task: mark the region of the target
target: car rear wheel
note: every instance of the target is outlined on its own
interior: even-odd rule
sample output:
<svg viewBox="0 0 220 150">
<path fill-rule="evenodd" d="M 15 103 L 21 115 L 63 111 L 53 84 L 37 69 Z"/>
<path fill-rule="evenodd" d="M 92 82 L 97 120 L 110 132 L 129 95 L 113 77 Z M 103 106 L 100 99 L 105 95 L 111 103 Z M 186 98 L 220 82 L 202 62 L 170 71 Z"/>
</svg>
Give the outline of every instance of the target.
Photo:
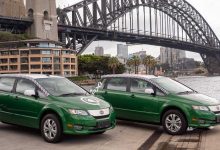
<svg viewBox="0 0 220 150">
<path fill-rule="evenodd" d="M 62 128 L 59 120 L 57 116 L 53 114 L 46 114 L 48 115 L 44 116 L 41 122 L 41 133 L 45 141 L 46 141 L 50 143 L 56 143 L 61 141 L 62 137 Z"/>
<path fill-rule="evenodd" d="M 162 121 L 163 128 L 164 128 L 166 132 L 172 135 L 180 135 L 186 132 L 188 124 L 187 126 L 187 119 L 186 121 L 185 117 L 180 111 L 176 110 L 171 110 L 167 111 L 163 116 Z"/>
</svg>

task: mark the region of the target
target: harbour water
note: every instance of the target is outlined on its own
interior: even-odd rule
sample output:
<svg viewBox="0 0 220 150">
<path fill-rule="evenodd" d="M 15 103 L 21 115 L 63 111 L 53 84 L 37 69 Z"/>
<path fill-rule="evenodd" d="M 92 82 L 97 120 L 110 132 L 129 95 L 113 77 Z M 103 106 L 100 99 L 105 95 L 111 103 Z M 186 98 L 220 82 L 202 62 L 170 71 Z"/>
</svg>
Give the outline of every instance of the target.
<svg viewBox="0 0 220 150">
<path fill-rule="evenodd" d="M 220 100 L 220 76 L 216 77 L 180 77 L 175 79 L 177 80 L 184 84 L 201 93 L 215 98 L 219 100 Z"/>
</svg>

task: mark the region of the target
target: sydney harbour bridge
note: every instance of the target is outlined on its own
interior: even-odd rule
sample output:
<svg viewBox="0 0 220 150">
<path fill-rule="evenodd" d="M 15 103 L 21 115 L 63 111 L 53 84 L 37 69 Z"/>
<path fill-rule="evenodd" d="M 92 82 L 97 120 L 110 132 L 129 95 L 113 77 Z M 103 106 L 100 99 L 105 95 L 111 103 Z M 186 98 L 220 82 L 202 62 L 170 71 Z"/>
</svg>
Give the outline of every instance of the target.
<svg viewBox="0 0 220 150">
<path fill-rule="evenodd" d="M 62 9 L 57 8 L 58 35 L 61 42 L 67 43 L 66 47 L 72 47 L 76 50 L 78 55 L 82 54 L 93 41 L 101 40 L 105 40 L 125 42 L 132 44 L 147 44 L 175 48 L 200 53 L 208 70 L 211 74 L 216 73 L 220 73 L 220 42 L 217 36 L 203 16 L 189 3 L 185 0 L 82 0 L 82 1 L 71 6 Z M 21 32 L 26 30 L 30 26 L 33 21 L 31 18 L 26 18 L 18 19 L 14 18 L 0 17 L 0 28 L 9 28 L 13 29 L 13 32 L 17 31 Z M 82 45 L 79 48 L 78 45 Z"/>
</svg>

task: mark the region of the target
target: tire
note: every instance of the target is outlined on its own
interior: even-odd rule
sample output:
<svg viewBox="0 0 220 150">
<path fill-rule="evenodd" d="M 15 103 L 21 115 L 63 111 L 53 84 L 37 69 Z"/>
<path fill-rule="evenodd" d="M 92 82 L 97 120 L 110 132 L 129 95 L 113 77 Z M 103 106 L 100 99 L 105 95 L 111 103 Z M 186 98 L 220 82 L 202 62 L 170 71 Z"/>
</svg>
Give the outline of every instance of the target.
<svg viewBox="0 0 220 150">
<path fill-rule="evenodd" d="M 187 121 L 184 115 L 178 110 L 168 110 L 168 111 L 164 113 L 162 120 L 162 124 L 164 129 L 168 134 L 175 135 L 180 135 L 185 133 L 187 129 L 188 125 Z"/>
<path fill-rule="evenodd" d="M 40 131 L 41 129 L 41 134 L 45 141 L 49 143 L 57 143 L 61 141 L 63 133 L 61 124 L 57 116 L 58 115 L 52 114 L 48 114 L 44 116 L 41 122 L 41 126 Z"/>
</svg>

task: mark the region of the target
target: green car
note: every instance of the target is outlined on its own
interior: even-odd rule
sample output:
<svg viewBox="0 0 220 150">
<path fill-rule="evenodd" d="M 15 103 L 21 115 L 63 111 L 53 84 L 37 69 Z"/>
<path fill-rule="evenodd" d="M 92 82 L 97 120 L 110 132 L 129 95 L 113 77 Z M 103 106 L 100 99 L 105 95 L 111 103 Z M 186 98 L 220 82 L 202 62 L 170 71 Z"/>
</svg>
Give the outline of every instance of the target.
<svg viewBox="0 0 220 150">
<path fill-rule="evenodd" d="M 25 126 L 33 128 L 40 129 L 43 137 L 46 141 L 52 143 L 58 142 L 62 139 L 62 134 L 100 134 L 115 127 L 115 114 L 110 104 L 89 94 L 87 91 L 63 77 L 44 75 L 0 75 L 0 122 Z"/>
<path fill-rule="evenodd" d="M 113 106 L 116 113 L 116 117 L 119 119 L 152 123 L 162 125 L 166 132 L 172 135 L 177 135 L 182 134 L 186 131 L 188 127 L 199 128 L 207 128 L 214 125 L 220 123 L 220 101 L 201 94 L 182 84 L 169 78 L 143 75 L 106 75 L 108 76 L 103 76 L 101 81 L 93 92 L 94 92 L 97 97 L 102 99 L 108 102 Z"/>
</svg>

